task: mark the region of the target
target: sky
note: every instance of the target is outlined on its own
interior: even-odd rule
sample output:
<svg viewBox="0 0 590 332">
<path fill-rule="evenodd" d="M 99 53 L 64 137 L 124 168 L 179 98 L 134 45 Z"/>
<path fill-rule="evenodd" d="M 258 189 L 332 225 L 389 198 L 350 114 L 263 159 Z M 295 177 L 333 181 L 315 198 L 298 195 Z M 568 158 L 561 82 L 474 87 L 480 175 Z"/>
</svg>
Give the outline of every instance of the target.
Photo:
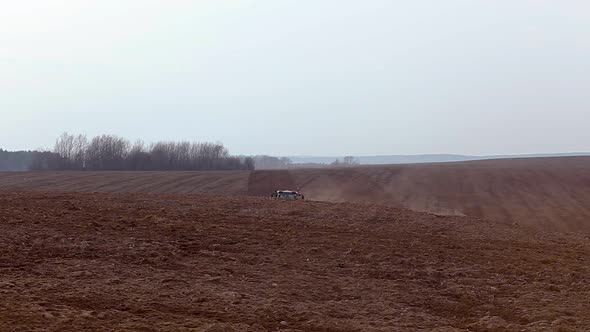
<svg viewBox="0 0 590 332">
<path fill-rule="evenodd" d="M 11 149 L 51 148 L 61 132 L 120 135 L 133 141 L 182 140 L 223 142 L 232 154 L 307 155 L 367 155 L 452 153 L 476 155 L 590 151 L 590 2 L 583 0 L 369 0 L 110 0 L 90 1 L 68 0 L 0 0 L 0 148 Z"/>
</svg>

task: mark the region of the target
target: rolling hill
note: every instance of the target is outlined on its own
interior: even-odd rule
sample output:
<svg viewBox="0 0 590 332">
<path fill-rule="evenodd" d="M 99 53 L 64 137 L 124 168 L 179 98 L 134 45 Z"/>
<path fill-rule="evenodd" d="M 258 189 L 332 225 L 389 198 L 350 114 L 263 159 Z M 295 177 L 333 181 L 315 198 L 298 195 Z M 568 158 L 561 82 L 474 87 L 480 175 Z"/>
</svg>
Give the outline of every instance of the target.
<svg viewBox="0 0 590 332">
<path fill-rule="evenodd" d="M 0 191 L 27 190 L 48 191 L 115 192 L 180 193 L 208 194 L 228 196 L 239 195 L 268 196 L 273 190 L 301 188 L 307 199 L 331 202 L 344 202 L 367 203 L 409 208 L 413 210 L 444 215 L 465 215 L 495 220 L 505 223 L 516 223 L 542 229 L 564 231 L 590 231 L 590 157 L 505 159 L 447 163 L 400 165 L 384 165 L 329 169 L 300 169 L 288 171 L 272 171 L 186 172 L 40 172 L 0 173 Z"/>
</svg>

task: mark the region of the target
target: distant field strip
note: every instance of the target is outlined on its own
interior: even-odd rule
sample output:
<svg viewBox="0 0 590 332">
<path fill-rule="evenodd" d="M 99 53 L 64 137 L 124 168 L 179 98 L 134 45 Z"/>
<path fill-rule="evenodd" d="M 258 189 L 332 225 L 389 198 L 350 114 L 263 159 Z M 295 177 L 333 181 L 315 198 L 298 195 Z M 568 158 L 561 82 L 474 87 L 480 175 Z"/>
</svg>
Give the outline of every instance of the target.
<svg viewBox="0 0 590 332">
<path fill-rule="evenodd" d="M 210 172 L 28 172 L 0 173 L 0 190 L 8 191 L 12 190 L 57 191 L 104 192 L 135 192 L 158 193 L 184 193 L 230 195 L 238 195 L 247 193 L 248 178 L 249 172 L 245 171 L 212 171 Z"/>
</svg>

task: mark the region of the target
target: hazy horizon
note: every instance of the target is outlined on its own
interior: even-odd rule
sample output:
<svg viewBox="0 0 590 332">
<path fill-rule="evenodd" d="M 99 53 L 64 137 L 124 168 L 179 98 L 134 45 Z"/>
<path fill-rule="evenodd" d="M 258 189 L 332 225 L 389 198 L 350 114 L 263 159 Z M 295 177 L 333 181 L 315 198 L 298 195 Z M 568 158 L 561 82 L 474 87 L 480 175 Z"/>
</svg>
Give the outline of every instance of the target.
<svg viewBox="0 0 590 332">
<path fill-rule="evenodd" d="M 69 0 L 30 0 L 3 4 L 0 11 L 0 122 L 0 148 L 15 150 L 52 147 L 56 138 L 65 131 L 90 135 L 113 134 L 133 140 L 179 140 L 224 142 L 232 154 L 295 156 L 358 156 L 435 154 L 492 155 L 581 152 L 590 151 L 590 102 L 586 95 L 590 80 L 589 2 L 570 0 L 556 2 L 547 0 L 483 1 L 470 0 L 390 2 L 262 0 L 252 1 L 168 1 L 143 0 L 84 2 Z"/>
</svg>

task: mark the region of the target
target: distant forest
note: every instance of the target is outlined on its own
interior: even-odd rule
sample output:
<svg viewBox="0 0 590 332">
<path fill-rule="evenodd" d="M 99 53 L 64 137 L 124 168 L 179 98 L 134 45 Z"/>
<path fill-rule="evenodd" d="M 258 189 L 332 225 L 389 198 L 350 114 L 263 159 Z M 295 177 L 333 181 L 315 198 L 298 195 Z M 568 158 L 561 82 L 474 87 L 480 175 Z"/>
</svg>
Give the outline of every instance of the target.
<svg viewBox="0 0 590 332">
<path fill-rule="evenodd" d="M 132 144 L 128 139 L 110 135 L 102 135 L 89 139 L 84 135 L 71 135 L 65 132 L 56 141 L 53 152 L 29 151 L 10 152 L 0 149 L 0 170 L 9 171 L 42 170 L 64 170 L 127 171 L 166 171 L 175 170 L 179 171 L 200 170 L 254 170 L 254 162 L 253 158 L 231 156 L 228 151 L 221 143 L 166 142 L 162 141 L 147 145 L 140 140 Z"/>
<path fill-rule="evenodd" d="M 342 160 L 337 158 L 333 161 L 329 163 L 294 163 L 291 158 L 283 157 L 276 157 L 264 155 L 254 156 L 255 167 L 256 169 L 265 170 L 279 170 L 301 168 L 313 168 L 346 167 L 351 167 L 360 165 L 360 163 L 354 156 L 347 156 L 342 158 Z"/>
<path fill-rule="evenodd" d="M 57 170 L 64 160 L 58 155 L 50 152 L 30 151 L 22 151 L 12 152 L 0 149 L 0 171 L 25 171 L 34 169 L 39 170 Z"/>
</svg>

